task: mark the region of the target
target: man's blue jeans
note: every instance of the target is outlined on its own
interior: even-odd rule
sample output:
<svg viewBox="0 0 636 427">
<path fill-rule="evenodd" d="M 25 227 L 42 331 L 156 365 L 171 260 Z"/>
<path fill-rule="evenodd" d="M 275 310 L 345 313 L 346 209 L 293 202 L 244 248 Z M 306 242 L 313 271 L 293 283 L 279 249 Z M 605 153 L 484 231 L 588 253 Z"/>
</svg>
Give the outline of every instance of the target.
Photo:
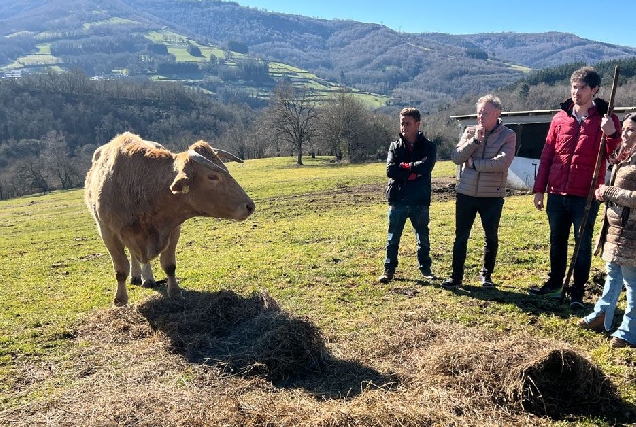
<svg viewBox="0 0 636 427">
<path fill-rule="evenodd" d="M 562 286 L 565 276 L 568 263 L 568 243 L 572 226 L 574 226 L 576 239 L 581 238 L 578 234 L 584 216 L 587 197 L 567 195 L 548 194 L 546 208 L 550 229 L 550 266 L 549 279 L 550 287 L 556 288 Z M 596 200 L 592 200 L 580 242 L 578 252 L 573 271 L 573 287 L 582 294 L 585 284 L 589 278 L 592 255 L 592 241 L 594 225 L 600 204 Z"/>
<path fill-rule="evenodd" d="M 426 272 L 430 271 L 431 265 L 429 231 L 429 206 L 414 206 L 390 205 L 388 211 L 388 235 L 386 249 L 385 270 L 394 271 L 398 265 L 398 252 L 400 241 L 407 218 L 411 221 L 415 233 L 417 244 L 417 257 L 420 270 Z"/>
<path fill-rule="evenodd" d="M 605 330 L 611 330 L 616 305 L 624 284 L 626 288 L 627 303 L 621 326 L 611 335 L 624 340 L 636 346 L 636 267 L 622 266 L 615 263 L 606 263 L 607 276 L 602 295 L 595 304 L 594 311 L 585 317 L 585 321 L 590 322 L 605 312 L 605 320 L 604 324 Z"/>
</svg>

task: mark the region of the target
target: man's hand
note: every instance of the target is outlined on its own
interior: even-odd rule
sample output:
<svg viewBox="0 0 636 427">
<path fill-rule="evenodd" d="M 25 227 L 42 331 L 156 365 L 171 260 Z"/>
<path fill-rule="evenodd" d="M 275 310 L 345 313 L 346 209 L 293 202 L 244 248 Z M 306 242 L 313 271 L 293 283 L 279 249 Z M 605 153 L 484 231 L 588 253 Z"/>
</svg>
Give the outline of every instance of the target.
<svg viewBox="0 0 636 427">
<path fill-rule="evenodd" d="M 483 125 L 482 124 L 478 124 L 475 129 L 475 133 L 474 137 L 481 143 L 483 143 L 485 136 L 485 129 Z"/>
<path fill-rule="evenodd" d="M 534 198 L 534 204 L 537 210 L 543 210 L 544 206 L 544 193 L 535 193 Z"/>
<path fill-rule="evenodd" d="M 467 159 L 466 163 L 466 167 L 474 169 L 475 168 L 474 163 L 473 157 L 471 156 Z"/>
<path fill-rule="evenodd" d="M 611 136 L 615 134 L 616 133 L 616 129 L 614 125 L 614 123 L 612 119 L 606 115 L 602 118 L 601 123 L 601 129 L 602 129 L 606 136 Z"/>
</svg>

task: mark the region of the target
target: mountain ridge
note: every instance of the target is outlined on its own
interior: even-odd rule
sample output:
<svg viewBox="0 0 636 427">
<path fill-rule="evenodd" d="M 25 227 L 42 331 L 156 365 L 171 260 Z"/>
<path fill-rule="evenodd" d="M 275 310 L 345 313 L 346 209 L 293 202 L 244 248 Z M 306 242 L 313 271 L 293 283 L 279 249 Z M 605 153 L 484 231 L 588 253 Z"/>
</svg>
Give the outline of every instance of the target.
<svg viewBox="0 0 636 427">
<path fill-rule="evenodd" d="M 2 41 L 0 45 L 0 65 L 6 65 L 12 58 L 11 38 L 25 46 L 29 43 L 23 31 L 73 30 L 70 39 L 97 37 L 124 37 L 121 33 L 164 28 L 184 34 L 199 44 L 225 47 L 232 44 L 244 46 L 246 58 L 257 61 L 279 62 L 308 71 L 327 81 L 386 97 L 392 105 L 414 105 L 426 112 L 443 108 L 462 96 L 487 92 L 521 80 L 529 71 L 574 62 L 590 64 L 605 61 L 636 56 L 636 48 L 586 40 L 570 33 L 551 32 L 541 33 L 518 33 L 512 32 L 457 35 L 438 33 L 400 33 L 381 24 L 370 24 L 349 20 L 330 20 L 264 11 L 230 2 L 210 0 L 81 0 L 61 1 L 26 0 L 0 7 Z M 135 21 L 135 25 L 116 22 L 96 30 L 87 29 L 85 23 L 116 18 Z M 70 57 L 66 65 L 86 61 Z M 142 70 L 144 64 L 135 64 L 133 69 Z M 200 77 L 203 81 L 208 74 L 202 73 Z"/>
</svg>

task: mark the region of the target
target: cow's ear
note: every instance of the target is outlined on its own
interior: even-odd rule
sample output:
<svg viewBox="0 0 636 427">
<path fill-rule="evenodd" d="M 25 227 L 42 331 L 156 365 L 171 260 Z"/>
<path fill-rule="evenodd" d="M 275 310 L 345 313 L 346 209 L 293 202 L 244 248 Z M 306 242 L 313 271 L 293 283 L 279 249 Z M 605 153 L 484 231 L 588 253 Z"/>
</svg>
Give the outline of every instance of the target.
<svg viewBox="0 0 636 427">
<path fill-rule="evenodd" d="M 192 170 L 191 162 L 188 159 L 187 154 L 181 155 L 180 153 L 175 160 L 175 167 L 177 174 L 173 182 L 170 187 L 173 194 L 187 194 L 190 190 L 189 186 L 191 182 Z"/>
<path fill-rule="evenodd" d="M 175 179 L 171 185 L 170 188 L 173 194 L 179 194 L 177 193 L 186 194 L 189 192 L 189 186 L 190 178 L 184 173 L 182 172 L 177 175 Z"/>
</svg>

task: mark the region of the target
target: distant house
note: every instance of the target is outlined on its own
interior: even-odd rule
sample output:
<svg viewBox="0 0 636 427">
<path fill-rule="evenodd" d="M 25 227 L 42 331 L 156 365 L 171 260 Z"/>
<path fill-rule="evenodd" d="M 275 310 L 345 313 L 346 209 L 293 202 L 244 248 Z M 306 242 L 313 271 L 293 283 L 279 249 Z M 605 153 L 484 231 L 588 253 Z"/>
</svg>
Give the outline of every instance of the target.
<svg viewBox="0 0 636 427">
<path fill-rule="evenodd" d="M 540 157 L 552 117 L 560 110 L 540 110 L 509 112 L 502 112 L 501 119 L 505 125 L 516 132 L 517 139 L 516 144 L 516 154 L 508 174 L 508 186 L 513 189 L 522 190 L 531 190 L 535 179 Z M 449 116 L 459 122 L 460 136 L 466 126 L 475 125 L 477 121 L 477 114 Z M 615 107 L 614 112 L 621 119 L 627 112 L 636 112 L 636 107 Z"/>
</svg>

